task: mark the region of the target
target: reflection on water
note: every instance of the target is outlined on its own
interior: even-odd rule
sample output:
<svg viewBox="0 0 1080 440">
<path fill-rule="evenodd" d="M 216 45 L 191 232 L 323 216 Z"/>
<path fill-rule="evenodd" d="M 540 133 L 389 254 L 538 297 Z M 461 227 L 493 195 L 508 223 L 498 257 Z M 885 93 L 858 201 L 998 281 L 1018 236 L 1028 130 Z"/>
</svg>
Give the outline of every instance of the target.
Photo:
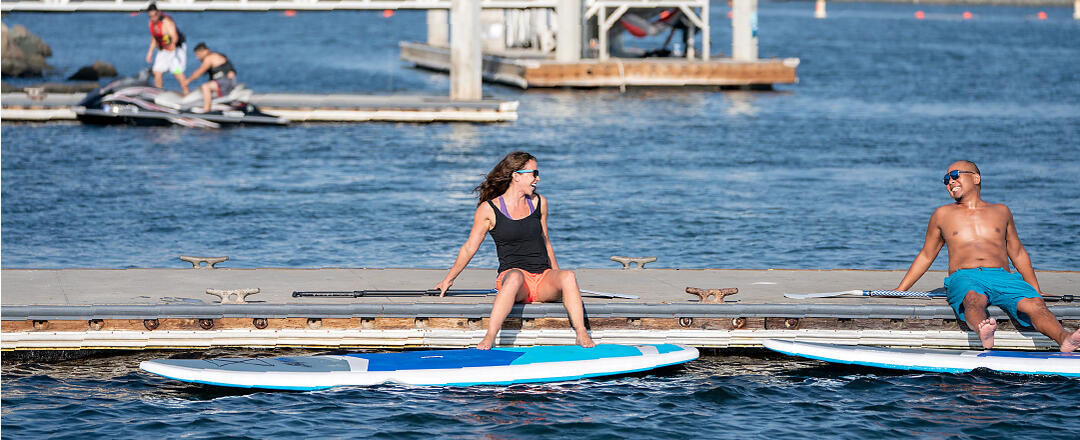
<svg viewBox="0 0 1080 440">
<path fill-rule="evenodd" d="M 732 117 L 747 116 L 757 116 L 758 110 L 754 104 L 755 100 L 761 93 L 741 91 L 731 91 L 723 94 L 727 105 L 725 109 L 725 114 Z"/>
</svg>

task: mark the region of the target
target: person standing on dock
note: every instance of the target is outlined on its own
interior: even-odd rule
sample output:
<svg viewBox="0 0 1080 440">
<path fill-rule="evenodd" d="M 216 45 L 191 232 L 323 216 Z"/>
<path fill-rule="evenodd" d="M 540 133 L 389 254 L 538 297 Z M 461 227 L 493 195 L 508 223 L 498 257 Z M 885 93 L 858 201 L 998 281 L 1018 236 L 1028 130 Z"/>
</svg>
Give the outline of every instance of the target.
<svg viewBox="0 0 1080 440">
<path fill-rule="evenodd" d="M 955 202 L 937 208 L 930 218 L 923 248 L 916 257 L 896 290 L 905 291 L 921 278 L 936 258 L 943 245 L 948 245 L 949 275 L 944 282 L 950 306 L 969 327 L 976 330 L 984 348 L 992 349 L 997 321 L 988 315 L 987 307 L 994 304 L 1005 310 L 1013 321 L 1027 327 L 1033 327 L 1058 343 L 1062 352 L 1071 352 L 1080 347 L 1080 329 L 1070 334 L 1066 331 L 1044 302 L 1029 256 L 1020 241 L 1011 212 L 1006 205 L 987 202 L 981 199 L 981 172 L 972 161 L 957 161 L 950 166 L 943 180 L 947 191 Z M 1009 272 L 1010 259 L 1017 272 Z"/>
<path fill-rule="evenodd" d="M 559 269 L 548 235 L 547 221 L 548 213 L 547 199 L 535 192 L 539 179 L 538 161 L 529 153 L 518 151 L 508 154 L 489 172 L 484 182 L 473 190 L 480 194 L 470 234 L 445 278 L 434 287 L 444 295 L 478 250 L 486 234 L 490 233 L 495 243 L 499 261 L 499 274 L 495 282 L 497 291 L 486 334 L 477 348 L 484 350 L 491 348 L 502 325 L 515 303 L 550 302 L 562 301 L 576 333 L 576 343 L 584 347 L 596 346 L 585 328 L 583 303 L 574 271 Z"/>
<path fill-rule="evenodd" d="M 203 106 L 200 112 L 205 113 L 210 111 L 212 98 L 228 95 L 236 86 L 236 71 L 230 60 L 223 54 L 211 51 L 204 43 L 200 42 L 194 48 L 195 55 L 203 64 L 189 77 L 185 79 L 181 77 L 180 82 L 185 91 L 189 84 L 205 72 L 209 76 L 208 81 L 202 84 L 200 89 L 202 94 Z"/>
<path fill-rule="evenodd" d="M 151 3 L 147 8 L 151 38 L 150 45 L 146 55 L 147 64 L 153 62 L 152 71 L 154 78 L 154 85 L 159 88 L 163 88 L 163 76 L 165 72 L 171 72 L 180 83 L 184 95 L 189 93 L 187 86 L 183 81 L 186 68 L 186 40 L 184 35 L 178 28 L 172 18 L 158 9 L 155 3 Z M 158 51 L 156 58 L 154 58 L 155 47 Z"/>
</svg>

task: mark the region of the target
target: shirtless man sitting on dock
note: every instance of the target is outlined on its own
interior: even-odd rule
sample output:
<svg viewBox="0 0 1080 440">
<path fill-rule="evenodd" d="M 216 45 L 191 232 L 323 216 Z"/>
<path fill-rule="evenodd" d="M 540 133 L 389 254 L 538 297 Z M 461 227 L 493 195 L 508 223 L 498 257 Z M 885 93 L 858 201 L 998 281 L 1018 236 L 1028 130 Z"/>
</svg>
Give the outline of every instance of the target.
<svg viewBox="0 0 1080 440">
<path fill-rule="evenodd" d="M 1019 239 L 1011 212 L 1006 205 L 987 202 L 980 198 L 981 172 L 972 161 L 957 161 L 950 166 L 943 179 L 947 191 L 955 202 L 937 208 L 930 218 L 924 245 L 896 290 L 906 291 L 925 273 L 936 258 L 943 244 L 948 246 L 950 276 L 944 280 L 949 303 L 959 317 L 976 330 L 984 348 L 993 348 L 997 321 L 986 312 L 988 305 L 1000 306 L 1016 322 L 1026 327 L 1032 327 L 1059 343 L 1061 352 L 1071 352 L 1080 347 L 1080 329 L 1071 334 L 1065 330 L 1045 304 L 1029 256 Z M 1008 271 L 1010 259 L 1018 273 Z"/>
</svg>

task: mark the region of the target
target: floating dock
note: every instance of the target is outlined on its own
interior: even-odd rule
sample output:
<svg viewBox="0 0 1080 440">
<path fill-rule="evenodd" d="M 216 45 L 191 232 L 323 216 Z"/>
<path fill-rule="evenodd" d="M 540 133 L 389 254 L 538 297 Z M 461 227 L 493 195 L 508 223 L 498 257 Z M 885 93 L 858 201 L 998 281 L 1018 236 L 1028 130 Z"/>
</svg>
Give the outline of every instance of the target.
<svg viewBox="0 0 1080 440">
<path fill-rule="evenodd" d="M 452 100 L 444 96 L 426 96 L 326 94 L 255 94 L 249 101 L 268 114 L 287 118 L 292 122 L 465 122 L 484 123 L 517 121 L 518 102 L 488 99 L 469 101 Z M 2 93 L 0 117 L 3 121 L 17 121 L 40 122 L 76 120 L 75 108 L 85 95 L 76 93 L 43 93 L 33 96 L 21 93 Z"/>
<path fill-rule="evenodd" d="M 477 344 L 483 336 L 494 295 L 430 297 L 293 298 L 292 291 L 349 291 L 365 289 L 427 289 L 443 278 L 445 270 L 388 269 L 67 269 L 53 270 L 3 269 L 2 274 L 2 350 L 197 349 L 216 347 L 272 347 L 373 348 L 466 347 Z M 979 339 L 959 322 L 943 299 L 893 298 L 828 298 L 804 300 L 787 299 L 783 294 L 893 287 L 903 277 L 903 271 L 829 270 L 767 270 L 583 269 L 575 272 L 583 290 L 639 295 L 638 299 L 585 298 L 586 317 L 594 339 L 605 344 L 672 343 L 714 348 L 757 347 L 770 338 L 816 342 L 906 347 L 979 348 Z M 516 346 L 574 344 L 574 336 L 562 304 L 516 304 L 499 337 L 499 345 Z M 996 339 L 997 349 L 1055 349 L 1057 344 L 1032 329 L 1016 329 L 998 309 L 991 308 L 992 315 L 1002 321 Z M 1038 272 L 1041 285 L 1048 293 L 1073 294 L 1080 281 L 1080 272 Z M 455 289 L 491 289 L 495 270 L 469 269 L 458 278 Z M 1050 303 L 1050 308 L 1068 329 L 1080 326 L 1080 303 Z M 686 287 L 737 288 L 739 292 L 712 304 L 684 292 Z M 945 273 L 929 272 L 913 289 L 930 290 L 941 286 Z M 232 290 L 231 300 L 258 289 L 259 293 L 247 296 L 246 303 L 224 303 L 207 289 Z"/>
<path fill-rule="evenodd" d="M 726 58 L 704 60 L 683 58 L 630 58 L 586 59 L 570 62 L 562 62 L 521 52 L 508 51 L 496 53 L 485 53 L 482 58 L 482 76 L 485 81 L 525 88 L 573 87 L 577 88 L 676 87 L 768 88 L 776 84 L 789 84 L 797 82 L 796 70 L 800 62 L 798 58 L 746 60 L 742 61 Z M 443 72 L 451 71 L 451 52 L 449 47 L 440 47 L 418 42 L 399 42 L 401 59 L 418 67 Z"/>
</svg>

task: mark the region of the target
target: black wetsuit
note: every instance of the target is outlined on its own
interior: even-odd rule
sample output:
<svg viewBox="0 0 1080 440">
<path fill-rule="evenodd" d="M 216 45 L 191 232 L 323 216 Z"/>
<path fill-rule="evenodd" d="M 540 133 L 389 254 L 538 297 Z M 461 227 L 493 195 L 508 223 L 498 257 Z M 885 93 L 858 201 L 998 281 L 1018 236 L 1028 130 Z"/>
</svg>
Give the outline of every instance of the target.
<svg viewBox="0 0 1080 440">
<path fill-rule="evenodd" d="M 488 202 L 495 212 L 496 220 L 495 226 L 490 232 L 495 243 L 499 262 L 499 273 L 509 269 L 521 269 L 531 273 L 542 273 L 551 267 L 544 238 L 541 222 L 540 200 L 538 196 L 535 210 L 529 215 L 521 219 L 515 220 L 508 217 L 491 201 Z"/>
</svg>

